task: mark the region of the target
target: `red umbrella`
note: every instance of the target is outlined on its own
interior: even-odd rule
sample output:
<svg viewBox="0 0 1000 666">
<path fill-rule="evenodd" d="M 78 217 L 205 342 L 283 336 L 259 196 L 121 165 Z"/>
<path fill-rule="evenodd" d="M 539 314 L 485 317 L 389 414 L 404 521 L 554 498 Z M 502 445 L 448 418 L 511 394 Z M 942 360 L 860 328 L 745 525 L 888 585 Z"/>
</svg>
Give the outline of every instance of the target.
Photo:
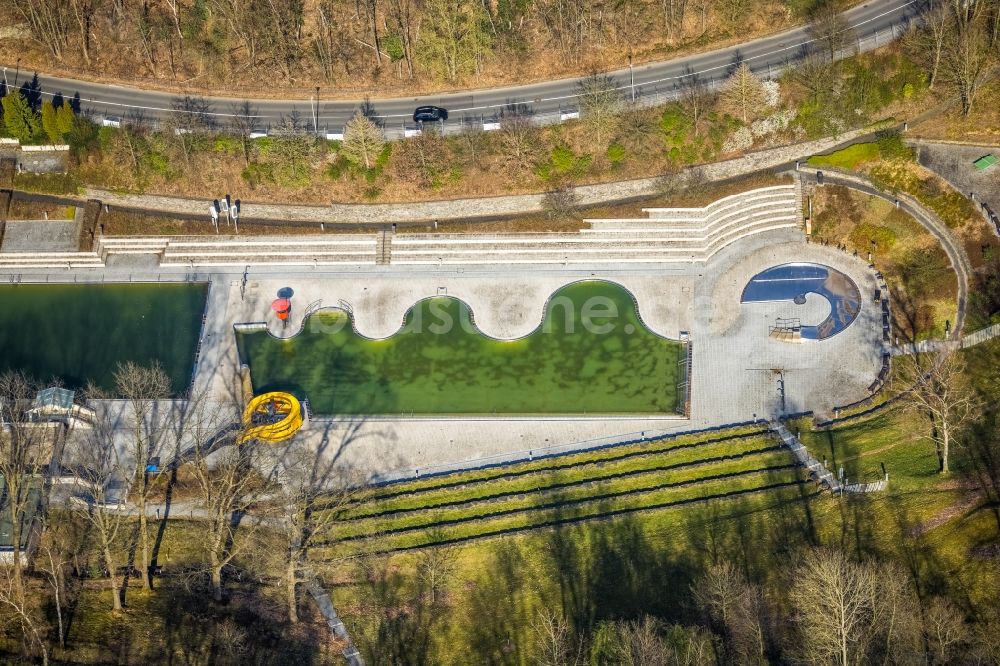
<svg viewBox="0 0 1000 666">
<path fill-rule="evenodd" d="M 275 312 L 280 313 L 287 312 L 290 308 L 290 303 L 289 299 L 285 298 L 278 298 L 273 301 L 271 305 L 272 308 Z"/>
</svg>

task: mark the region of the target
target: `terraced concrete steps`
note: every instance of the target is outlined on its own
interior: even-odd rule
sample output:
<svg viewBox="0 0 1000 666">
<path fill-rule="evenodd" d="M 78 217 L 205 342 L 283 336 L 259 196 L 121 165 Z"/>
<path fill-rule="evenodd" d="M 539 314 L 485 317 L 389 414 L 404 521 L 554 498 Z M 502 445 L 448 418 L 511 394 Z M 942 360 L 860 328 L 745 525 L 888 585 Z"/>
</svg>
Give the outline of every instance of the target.
<svg viewBox="0 0 1000 666">
<path fill-rule="evenodd" d="M 469 234 L 399 234 L 385 230 L 376 233 L 261 236 L 166 236 L 98 237 L 94 253 L 72 257 L 35 257 L 36 263 L 21 259 L 24 266 L 66 266 L 75 261 L 81 265 L 100 266 L 112 255 L 155 255 L 161 266 L 294 265 L 483 264 L 556 264 L 705 262 L 724 247 L 748 235 L 798 227 L 801 218 L 799 189 L 794 183 L 761 188 L 728 196 L 701 208 L 645 208 L 646 218 L 587 220 L 591 228 L 571 233 Z"/>
</svg>

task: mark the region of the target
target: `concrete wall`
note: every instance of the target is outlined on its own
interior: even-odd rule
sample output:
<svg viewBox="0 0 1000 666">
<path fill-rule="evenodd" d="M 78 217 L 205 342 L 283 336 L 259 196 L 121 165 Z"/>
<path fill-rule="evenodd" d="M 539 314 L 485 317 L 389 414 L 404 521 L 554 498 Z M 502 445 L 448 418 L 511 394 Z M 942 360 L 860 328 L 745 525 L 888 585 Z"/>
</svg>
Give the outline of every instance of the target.
<svg viewBox="0 0 1000 666">
<path fill-rule="evenodd" d="M 21 146 L 17 139 L 7 138 L 0 138 L 0 159 L 11 158 L 15 159 L 18 170 L 34 173 L 64 173 L 67 169 L 69 145 Z"/>
</svg>

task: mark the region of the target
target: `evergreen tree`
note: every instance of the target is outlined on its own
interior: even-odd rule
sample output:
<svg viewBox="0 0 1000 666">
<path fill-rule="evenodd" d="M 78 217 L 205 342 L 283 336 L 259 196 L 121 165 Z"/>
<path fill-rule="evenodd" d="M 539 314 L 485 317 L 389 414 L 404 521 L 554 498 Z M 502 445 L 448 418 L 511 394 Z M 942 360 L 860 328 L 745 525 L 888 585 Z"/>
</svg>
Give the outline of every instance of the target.
<svg viewBox="0 0 1000 666">
<path fill-rule="evenodd" d="M 75 114 L 69 103 L 65 102 L 56 110 L 56 120 L 58 128 L 63 138 L 72 131 L 75 119 Z"/>
<path fill-rule="evenodd" d="M 39 123 L 37 116 L 24 97 L 20 92 L 12 92 L 2 98 L 3 120 L 9 134 L 23 142 L 29 141 L 34 134 Z"/>
<path fill-rule="evenodd" d="M 43 129 L 51 144 L 57 144 L 61 143 L 62 135 L 58 126 L 57 115 L 56 110 L 51 101 L 46 101 L 42 103 L 41 112 L 41 122 Z"/>
</svg>

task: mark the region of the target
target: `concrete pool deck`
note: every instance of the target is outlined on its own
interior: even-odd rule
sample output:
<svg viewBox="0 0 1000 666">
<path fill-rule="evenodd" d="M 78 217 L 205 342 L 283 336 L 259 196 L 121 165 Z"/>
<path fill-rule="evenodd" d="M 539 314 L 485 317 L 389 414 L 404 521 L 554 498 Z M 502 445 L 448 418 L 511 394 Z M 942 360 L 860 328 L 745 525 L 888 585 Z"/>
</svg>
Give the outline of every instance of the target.
<svg viewBox="0 0 1000 666">
<path fill-rule="evenodd" d="M 205 332 L 194 385 L 196 392 L 224 402 L 239 394 L 234 381 L 239 365 L 233 323 L 269 321 L 273 331 L 282 332 L 269 306 L 280 287 L 294 288 L 293 320 L 284 333 L 297 330 L 307 307 L 350 305 L 359 332 L 372 337 L 389 336 L 400 327 L 404 313 L 419 299 L 444 293 L 466 301 L 474 311 L 477 325 L 490 336 L 510 338 L 527 334 L 539 324 L 546 298 L 559 287 L 580 279 L 594 278 L 617 282 L 635 294 L 642 319 L 652 331 L 673 338 L 688 330 L 693 347 L 692 398 L 690 419 L 667 415 L 647 417 L 413 417 L 389 415 L 313 420 L 297 435 L 314 446 L 336 450 L 340 461 L 370 475 L 423 470 L 444 464 L 502 456 L 552 447 L 580 448 L 658 433 L 692 430 L 772 416 L 782 410 L 778 379 L 785 381 L 784 412 L 811 410 L 822 412 L 864 397 L 881 364 L 881 309 L 864 298 L 858 319 L 842 333 L 825 341 L 793 344 L 768 337 L 768 327 L 778 317 L 800 317 L 804 323 L 818 323 L 826 314 L 817 302 L 739 304 L 745 282 L 765 268 L 790 261 L 813 261 L 844 272 L 857 282 L 863 296 L 875 289 L 875 277 L 865 262 L 832 248 L 805 243 L 801 232 L 784 230 L 745 239 L 722 251 L 704 266 L 596 266 L 589 270 L 552 266 L 529 266 L 423 271 L 394 267 L 363 275 L 318 273 L 284 277 L 251 275 L 241 297 L 241 280 L 230 273 L 213 278 Z"/>
</svg>

